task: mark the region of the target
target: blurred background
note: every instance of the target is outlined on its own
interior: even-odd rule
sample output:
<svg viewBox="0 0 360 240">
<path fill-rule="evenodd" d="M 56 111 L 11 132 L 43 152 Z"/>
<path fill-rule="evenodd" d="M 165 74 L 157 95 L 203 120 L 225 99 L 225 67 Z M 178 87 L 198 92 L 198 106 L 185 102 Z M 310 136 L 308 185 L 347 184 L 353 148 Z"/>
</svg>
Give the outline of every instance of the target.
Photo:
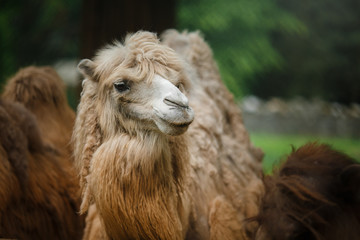
<svg viewBox="0 0 360 240">
<path fill-rule="evenodd" d="M 199 30 L 212 48 L 223 79 L 228 88 L 233 94 L 243 112 L 244 122 L 250 133 L 253 143 L 265 151 L 264 167 L 265 173 L 286 154 L 291 151 L 291 145 L 297 147 L 308 141 L 326 142 L 360 160 L 360 0 L 354 0 L 191 0 L 57 0 L 0 0 L 0 88 L 19 68 L 31 65 L 51 65 L 55 67 L 68 86 L 68 97 L 72 107 L 77 108 L 80 78 L 75 69 L 79 59 L 92 57 L 97 49 L 115 39 L 122 39 L 126 33 L 142 29 L 160 33 L 169 28 L 192 31 Z"/>
</svg>

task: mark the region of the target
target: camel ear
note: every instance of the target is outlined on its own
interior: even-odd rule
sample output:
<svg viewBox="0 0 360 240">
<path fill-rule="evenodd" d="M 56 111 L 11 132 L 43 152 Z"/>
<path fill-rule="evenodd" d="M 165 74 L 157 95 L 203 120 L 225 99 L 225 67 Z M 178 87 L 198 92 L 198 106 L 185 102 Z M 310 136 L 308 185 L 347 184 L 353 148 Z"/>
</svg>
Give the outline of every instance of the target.
<svg viewBox="0 0 360 240">
<path fill-rule="evenodd" d="M 81 60 L 77 67 L 80 73 L 86 78 L 93 80 L 95 79 L 94 76 L 94 70 L 95 66 L 94 62 L 88 59 L 85 59 Z"/>
</svg>

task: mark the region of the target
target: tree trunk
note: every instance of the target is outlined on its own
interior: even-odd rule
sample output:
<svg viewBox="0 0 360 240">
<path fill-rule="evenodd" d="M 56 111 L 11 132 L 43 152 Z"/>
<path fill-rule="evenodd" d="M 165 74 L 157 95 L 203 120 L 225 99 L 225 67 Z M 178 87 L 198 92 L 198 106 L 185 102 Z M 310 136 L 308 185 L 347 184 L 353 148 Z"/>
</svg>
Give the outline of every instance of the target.
<svg viewBox="0 0 360 240">
<path fill-rule="evenodd" d="M 134 32 L 138 30 L 146 30 L 159 33 L 169 28 L 174 28 L 175 24 L 175 6 L 176 0 L 105 0 L 83 0 L 80 51 L 80 58 L 92 58 L 96 52 L 96 50 L 105 45 L 112 42 L 115 39 L 122 40 L 126 33 L 130 32 Z"/>
</svg>

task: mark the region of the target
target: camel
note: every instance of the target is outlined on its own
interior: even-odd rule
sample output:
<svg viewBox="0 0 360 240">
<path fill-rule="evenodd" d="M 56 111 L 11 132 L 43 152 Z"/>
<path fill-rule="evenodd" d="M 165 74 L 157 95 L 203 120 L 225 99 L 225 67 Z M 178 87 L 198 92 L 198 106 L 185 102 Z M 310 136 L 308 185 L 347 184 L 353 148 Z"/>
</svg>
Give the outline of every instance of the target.
<svg viewBox="0 0 360 240">
<path fill-rule="evenodd" d="M 31 66 L 20 70 L 15 76 L 8 81 L 1 96 L 8 101 L 21 103 L 23 105 L 33 114 L 34 114 L 42 137 L 47 146 L 55 149 L 65 155 L 63 158 L 67 165 L 72 166 L 73 164 L 73 152 L 71 144 L 69 144 L 69 139 L 71 139 L 73 127 L 75 119 L 75 114 L 68 104 L 65 94 L 65 87 L 61 79 L 55 70 L 51 67 L 35 67 Z"/>
<path fill-rule="evenodd" d="M 72 149 L 70 142 L 75 116 L 74 112 L 67 104 L 62 81 L 52 67 L 28 67 L 21 70 L 12 78 L 8 82 L 0 99 L 0 157 L 0 238 L 23 239 L 81 239 L 84 225 L 84 217 L 78 214 L 78 209 L 80 205 L 80 197 L 78 178 L 73 166 Z"/>
<path fill-rule="evenodd" d="M 123 43 L 117 41 L 100 50 L 92 60 L 84 59 L 78 65 L 79 70 L 84 76 L 83 89 L 74 128 L 73 137 L 75 162 L 80 175 L 80 182 L 83 200 L 80 209 L 81 213 L 88 212 L 84 239 L 249 239 L 255 226 L 246 223 L 246 219 L 257 214 L 263 189 L 261 164 L 262 152 L 251 144 L 241 118 L 241 114 L 232 97 L 222 82 L 210 48 L 198 33 L 179 33 L 175 31 L 169 31 L 164 34 L 161 42 L 154 33 L 141 31 L 126 36 Z"/>
<path fill-rule="evenodd" d="M 328 145 L 316 143 L 309 143 L 293 151 L 282 165 L 273 175 L 264 178 L 266 192 L 261 202 L 259 215 L 254 218 L 259 224 L 255 239 L 262 240 L 287 240 L 300 239 L 317 240 L 358 239 L 360 235 L 360 202 L 359 195 L 360 165 L 355 160 L 344 154 L 333 149 Z"/>
</svg>

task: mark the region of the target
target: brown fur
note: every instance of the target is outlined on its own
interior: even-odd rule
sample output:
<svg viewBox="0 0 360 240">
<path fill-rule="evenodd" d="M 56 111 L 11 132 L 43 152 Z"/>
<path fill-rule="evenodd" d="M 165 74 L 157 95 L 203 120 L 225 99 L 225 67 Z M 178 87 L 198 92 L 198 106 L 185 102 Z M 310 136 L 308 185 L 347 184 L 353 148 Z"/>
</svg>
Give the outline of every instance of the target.
<svg viewBox="0 0 360 240">
<path fill-rule="evenodd" d="M 69 139 L 71 139 L 72 131 L 75 119 L 75 113 L 68 105 L 65 93 L 65 87 L 61 79 L 54 69 L 50 67 L 27 67 L 27 68 L 20 70 L 13 78 L 9 80 L 2 95 L 4 99 L 14 102 L 18 102 L 22 104 L 35 115 L 42 138 L 46 146 L 50 147 L 59 153 L 67 155 L 62 158 L 69 162 L 68 167 L 72 169 L 72 153 L 73 151 L 69 143 Z"/>
<path fill-rule="evenodd" d="M 154 34 L 142 32 L 127 36 L 124 44 L 116 43 L 100 51 L 90 66 L 82 68 L 86 78 L 74 131 L 75 157 L 82 178 L 83 194 L 82 210 L 86 211 L 91 203 L 85 236 L 89 239 L 94 239 L 106 232 L 108 239 L 246 239 L 248 230 L 243 227 L 243 219 L 258 212 L 256 205 L 262 192 L 261 173 L 261 153 L 250 145 L 248 136 L 243 126 L 239 111 L 230 94 L 223 85 L 209 48 L 198 34 L 183 35 L 173 32 L 171 36 L 175 45 L 185 39 L 185 54 L 177 53 L 165 45 L 161 44 Z M 174 83 L 180 82 L 195 112 L 196 118 L 185 134 L 178 136 L 168 136 L 152 128 L 151 123 L 139 121 L 128 112 L 126 104 L 132 104 L 132 110 L 138 106 L 128 101 L 119 106 L 113 104 L 112 81 L 117 78 L 132 79 L 135 83 L 149 82 L 156 73 Z M 97 233 L 88 226 L 96 225 Z M 138 102 L 143 101 L 139 92 Z M 195 56 L 187 55 L 195 51 Z"/>
<path fill-rule="evenodd" d="M 8 83 L 0 101 L 0 168 L 0 237 L 5 238 L 30 239 L 78 239 L 82 236 L 83 218 L 77 214 L 79 203 L 78 181 L 72 166 L 71 156 L 72 152 L 69 142 L 74 118 L 74 113 L 67 104 L 61 79 L 51 67 L 28 67 L 18 72 Z"/>
<path fill-rule="evenodd" d="M 336 151 L 325 145 L 310 143 L 294 151 L 287 159 L 287 160 L 273 176 L 269 176 L 264 179 L 266 187 L 266 193 L 263 199 L 260 213 L 256 219 L 259 222 L 260 226 L 256 239 L 274 239 L 272 240 L 301 239 L 331 240 L 340 239 L 358 239 L 360 235 L 360 189 L 359 185 L 360 175 L 360 166 L 354 160 L 342 153 Z"/>
<path fill-rule="evenodd" d="M 227 204 L 224 200 L 224 205 L 231 206 L 231 211 L 236 210 L 239 219 L 245 218 L 256 215 L 263 191 L 263 184 L 261 180 L 262 173 L 261 162 L 263 155 L 262 151 L 251 144 L 248 134 L 243 124 L 240 110 L 234 102 L 233 97 L 226 88 L 221 79 L 218 68 L 210 48 L 198 32 L 186 33 L 188 32 L 179 33 L 173 30 L 168 30 L 162 36 L 164 44 L 171 47 L 191 65 L 188 69 L 193 88 L 189 95 L 189 100 L 195 111 L 195 120 L 188 131 L 192 142 L 190 151 L 194 159 L 197 159 L 192 166 L 196 169 L 197 181 L 205 183 L 216 181 L 216 188 L 221 190 L 231 204 Z M 240 219 L 229 224 L 241 226 L 241 236 L 249 236 L 254 229 L 254 225 L 249 224 L 244 226 Z M 236 239 L 245 239 L 238 235 Z M 201 201 L 193 200 L 200 205 Z M 201 210 L 201 205 L 196 207 Z M 220 205 L 214 205 L 216 209 Z"/>
</svg>

